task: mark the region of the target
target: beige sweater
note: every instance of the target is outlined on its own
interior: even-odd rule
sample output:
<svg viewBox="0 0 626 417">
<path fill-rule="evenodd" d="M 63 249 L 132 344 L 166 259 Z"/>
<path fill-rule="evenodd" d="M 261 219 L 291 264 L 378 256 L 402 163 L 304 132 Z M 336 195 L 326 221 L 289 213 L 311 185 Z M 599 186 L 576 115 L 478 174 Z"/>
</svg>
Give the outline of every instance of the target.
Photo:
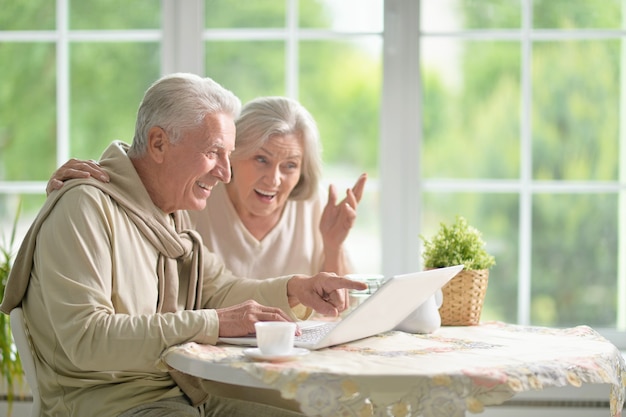
<svg viewBox="0 0 626 417">
<path fill-rule="evenodd" d="M 208 249 L 219 256 L 231 271 L 238 275 L 258 279 L 296 273 L 314 275 L 322 270 L 323 258 L 323 241 L 319 228 L 324 202 L 319 195 L 309 200 L 288 200 L 278 223 L 260 242 L 244 226 L 227 194 L 225 184 L 220 184 L 213 189 L 205 210 L 188 213 Z"/>
<path fill-rule="evenodd" d="M 113 416 L 140 404 L 183 394 L 170 375 L 159 366 L 161 353 L 170 346 L 185 342 L 216 343 L 219 325 L 215 308 L 234 304 L 252 298 L 264 304 L 275 305 L 291 313 L 286 296 L 287 277 L 259 281 L 238 278 L 228 271 L 216 256 L 203 249 L 197 233 L 184 231 L 189 225 L 187 217 L 180 213 L 170 216 L 153 205 L 125 152 L 127 146 L 117 141 L 104 152 L 101 164 L 111 177 L 109 185 L 87 180 L 72 180 L 48 199 L 23 242 L 11 272 L 1 310 L 7 313 L 22 302 L 35 350 L 35 360 L 45 416 Z"/>
</svg>

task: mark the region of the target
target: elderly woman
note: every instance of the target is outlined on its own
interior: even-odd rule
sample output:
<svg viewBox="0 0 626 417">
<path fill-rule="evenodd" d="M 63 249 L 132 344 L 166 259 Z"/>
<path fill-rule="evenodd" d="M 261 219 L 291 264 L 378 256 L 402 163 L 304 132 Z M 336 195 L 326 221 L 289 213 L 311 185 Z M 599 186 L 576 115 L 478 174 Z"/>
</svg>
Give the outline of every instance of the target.
<svg viewBox="0 0 626 417">
<path fill-rule="evenodd" d="M 356 217 L 356 209 L 367 177 L 363 174 L 341 203 L 337 205 L 337 193 L 334 186 L 329 186 L 328 201 L 325 207 L 319 192 L 319 182 L 321 167 L 319 136 L 315 122 L 307 110 L 296 101 L 280 97 L 267 97 L 254 100 L 246 105 L 236 123 L 236 146 L 231 156 L 233 179 L 228 183 L 216 188 L 204 212 L 194 213 L 197 228 L 209 249 L 222 257 L 230 269 L 243 276 L 266 278 L 277 274 L 331 272 L 341 275 L 351 271 L 343 245 Z"/>
<path fill-rule="evenodd" d="M 366 175 L 362 174 L 352 189 L 347 189 L 345 198 L 337 204 L 338 194 L 334 186 L 330 185 L 326 205 L 320 191 L 321 149 L 318 130 L 314 120 L 306 109 L 296 101 L 282 97 L 262 97 L 254 100 L 245 105 L 236 123 L 235 149 L 231 156 L 232 178 L 229 183 L 215 186 L 204 210 L 190 213 L 208 249 L 221 257 L 229 269 L 237 275 L 261 279 L 274 276 L 295 273 L 313 274 L 321 271 L 334 272 L 340 275 L 351 272 L 350 263 L 344 247 L 345 240 L 356 218 L 356 210 L 366 182 Z M 94 161 L 70 160 L 54 173 L 48 185 L 47 192 L 61 187 L 65 179 L 93 176 L 107 182 L 108 178 Z"/>
</svg>

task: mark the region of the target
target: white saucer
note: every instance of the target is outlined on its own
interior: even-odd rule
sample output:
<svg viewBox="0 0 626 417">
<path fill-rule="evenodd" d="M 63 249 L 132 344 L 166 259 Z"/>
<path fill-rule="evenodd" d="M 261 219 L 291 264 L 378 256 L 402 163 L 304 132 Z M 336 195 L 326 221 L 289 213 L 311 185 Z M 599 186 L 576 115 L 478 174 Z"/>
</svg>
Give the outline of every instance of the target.
<svg viewBox="0 0 626 417">
<path fill-rule="evenodd" d="M 301 348 L 296 348 L 292 349 L 289 353 L 280 355 L 265 355 L 261 353 L 260 349 L 256 348 L 250 348 L 243 351 L 244 355 L 252 359 L 261 361 L 278 362 L 282 362 L 294 360 L 302 356 L 309 354 L 311 352 L 307 349 Z"/>
</svg>

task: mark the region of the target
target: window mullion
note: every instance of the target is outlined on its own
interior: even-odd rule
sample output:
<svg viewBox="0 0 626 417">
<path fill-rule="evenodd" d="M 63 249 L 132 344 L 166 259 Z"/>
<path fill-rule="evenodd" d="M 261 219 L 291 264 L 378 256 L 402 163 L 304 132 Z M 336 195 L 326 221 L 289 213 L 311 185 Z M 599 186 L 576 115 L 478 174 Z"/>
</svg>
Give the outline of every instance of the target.
<svg viewBox="0 0 626 417">
<path fill-rule="evenodd" d="M 298 34 L 299 30 L 298 23 L 299 15 L 298 0 L 287 0 L 286 26 L 288 34 L 285 45 L 286 50 L 285 63 L 286 84 L 285 87 L 287 96 L 297 100 L 299 96 L 299 79 L 298 75 L 299 69 L 299 38 Z"/>
<path fill-rule="evenodd" d="M 419 171 L 421 131 L 420 99 L 421 95 L 419 59 L 419 14 L 420 3 L 413 0 L 385 0 L 383 94 L 381 116 L 381 136 L 379 146 L 382 248 L 382 268 L 385 275 L 407 272 L 418 268 L 420 263 L 419 250 L 420 246 L 419 237 L 421 214 L 421 181 Z"/>
<path fill-rule="evenodd" d="M 69 94 L 69 65 L 69 4 L 69 0 L 58 0 L 56 4 L 56 20 L 57 24 L 56 33 L 56 70 L 57 74 L 56 81 L 57 86 L 56 103 L 57 107 L 56 116 L 57 121 L 56 160 L 57 167 L 69 159 L 70 155 L 69 120 L 70 115 Z"/>
<path fill-rule="evenodd" d="M 204 29 L 204 0 L 187 0 L 183 1 L 173 0 L 163 0 L 162 7 L 162 39 L 161 70 L 162 74 L 177 72 L 188 72 L 200 75 L 205 75 L 203 35 Z"/>
<path fill-rule="evenodd" d="M 518 315 L 517 319 L 520 324 L 530 324 L 530 319 L 532 260 L 532 203 L 533 199 L 532 186 L 532 131 L 531 127 L 532 101 L 532 81 L 531 77 L 532 53 L 532 5 L 530 0 L 523 0 L 522 5 L 521 70 L 521 96 L 520 145 L 521 165 L 520 179 L 521 187 L 520 191 L 519 244 L 518 254 L 519 258 L 518 273 Z"/>
<path fill-rule="evenodd" d="M 626 191 L 620 191 L 618 195 L 618 252 L 617 256 L 618 262 L 617 293 L 617 330 L 626 331 Z M 619 127 L 619 180 L 620 184 L 626 184 L 626 128 L 623 121 L 626 120 L 626 40 L 623 36 L 621 40 L 619 74 L 620 80 Z M 622 16 L 622 29 L 626 29 L 626 0 L 621 0 Z"/>
</svg>

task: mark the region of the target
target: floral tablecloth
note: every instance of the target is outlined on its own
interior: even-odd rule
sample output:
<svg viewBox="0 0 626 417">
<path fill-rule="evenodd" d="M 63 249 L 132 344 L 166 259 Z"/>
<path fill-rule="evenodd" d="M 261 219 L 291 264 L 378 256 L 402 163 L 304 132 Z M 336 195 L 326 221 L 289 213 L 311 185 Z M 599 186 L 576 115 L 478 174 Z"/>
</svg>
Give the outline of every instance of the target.
<svg viewBox="0 0 626 417">
<path fill-rule="evenodd" d="M 169 353 L 174 352 L 242 371 L 264 385 L 279 391 L 284 398 L 297 400 L 306 416 L 415 416 L 432 417 L 444 415 L 452 417 L 464 416 L 467 411 L 474 413 L 481 412 L 485 406 L 500 404 L 521 392 L 551 387 L 578 386 L 585 384 L 610 384 L 610 408 L 612 417 L 620 417 L 625 396 L 626 368 L 623 356 L 616 347 L 588 326 L 560 329 L 514 325 L 498 322 L 489 322 L 477 326 L 459 327 L 443 327 L 431 334 L 421 335 L 393 331 L 358 341 L 312 352 L 294 361 L 278 363 L 252 361 L 244 356 L 242 347 L 226 345 L 211 346 L 189 343 L 172 348 L 163 355 L 166 362 Z"/>
</svg>

